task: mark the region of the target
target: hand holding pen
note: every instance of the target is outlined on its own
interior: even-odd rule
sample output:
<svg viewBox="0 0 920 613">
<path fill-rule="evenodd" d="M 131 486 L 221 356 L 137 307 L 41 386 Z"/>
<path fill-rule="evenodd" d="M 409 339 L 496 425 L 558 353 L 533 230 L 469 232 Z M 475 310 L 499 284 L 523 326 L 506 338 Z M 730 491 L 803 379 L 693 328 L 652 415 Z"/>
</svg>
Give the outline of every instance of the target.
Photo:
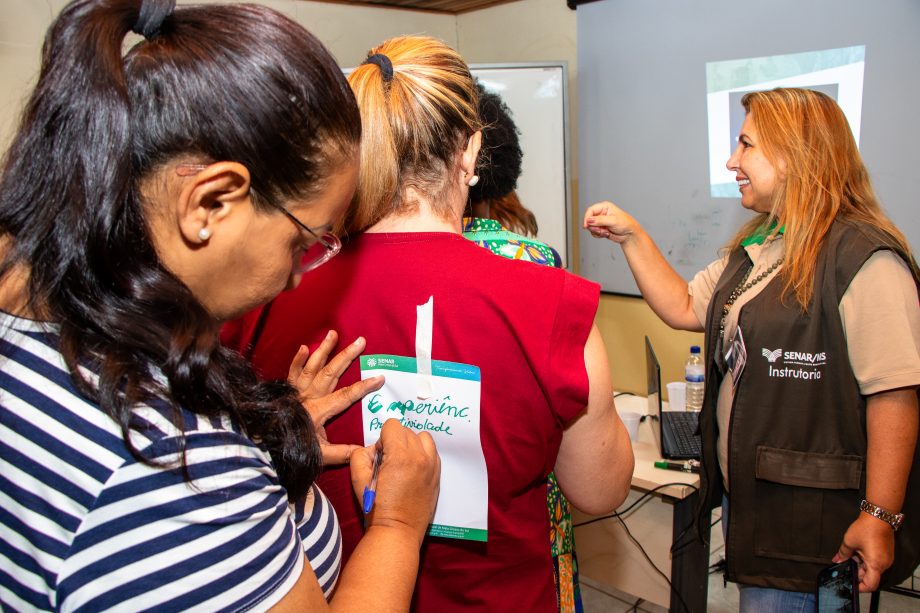
<svg viewBox="0 0 920 613">
<path fill-rule="evenodd" d="M 355 450 L 352 454 L 349 462 L 354 494 L 364 513 L 366 529 L 370 530 L 376 527 L 403 530 L 408 528 L 411 535 L 422 539 L 431 521 L 437 499 L 440 470 L 440 460 L 433 440 L 428 432 L 416 433 L 401 425 L 398 419 L 391 418 L 385 422 L 380 432 L 380 438 L 375 444 Z"/>
<path fill-rule="evenodd" d="M 363 511 L 366 515 L 371 511 L 376 497 L 377 484 L 380 466 L 382 462 L 383 451 L 378 441 L 376 448 L 372 466 L 371 478 L 369 484 L 364 488 L 363 499 Z"/>
</svg>

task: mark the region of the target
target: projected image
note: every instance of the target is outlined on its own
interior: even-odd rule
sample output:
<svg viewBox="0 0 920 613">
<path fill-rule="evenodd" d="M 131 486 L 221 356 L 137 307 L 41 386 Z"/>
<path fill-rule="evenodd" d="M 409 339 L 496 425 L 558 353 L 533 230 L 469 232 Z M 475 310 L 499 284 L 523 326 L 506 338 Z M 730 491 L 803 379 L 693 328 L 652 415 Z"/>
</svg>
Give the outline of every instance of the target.
<svg viewBox="0 0 920 613">
<path fill-rule="evenodd" d="M 741 103 L 744 93 L 781 87 L 802 87 L 820 91 L 834 98 L 845 114 L 858 145 L 861 114 L 864 66 L 865 62 L 865 45 L 828 50 L 706 63 L 711 196 L 716 197 L 740 197 L 734 174 L 726 169 L 725 164 L 735 147 L 745 113 Z"/>
</svg>

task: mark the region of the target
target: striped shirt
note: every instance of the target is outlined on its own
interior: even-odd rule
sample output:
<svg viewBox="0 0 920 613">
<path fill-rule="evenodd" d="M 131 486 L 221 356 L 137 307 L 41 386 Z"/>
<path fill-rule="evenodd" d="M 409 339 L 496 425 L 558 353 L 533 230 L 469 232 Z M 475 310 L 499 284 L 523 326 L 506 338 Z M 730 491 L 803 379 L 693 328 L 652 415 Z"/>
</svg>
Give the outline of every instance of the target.
<svg viewBox="0 0 920 613">
<path fill-rule="evenodd" d="M 327 597 L 337 580 L 341 559 L 341 538 L 334 510 L 315 485 L 305 499 L 291 506 L 267 452 L 248 439 L 228 417 L 210 418 L 183 411 L 188 481 L 177 463 L 180 432 L 168 417 L 172 410 L 165 402 L 151 402 L 134 409 L 140 426 L 130 434 L 135 447 L 146 457 L 168 465 L 152 467 L 133 458 L 116 423 L 75 391 L 52 327 L 0 313 L 0 603 L 3 609 L 24 610 L 95 611 L 264 610 L 277 603 L 295 585 L 307 557 Z"/>
</svg>

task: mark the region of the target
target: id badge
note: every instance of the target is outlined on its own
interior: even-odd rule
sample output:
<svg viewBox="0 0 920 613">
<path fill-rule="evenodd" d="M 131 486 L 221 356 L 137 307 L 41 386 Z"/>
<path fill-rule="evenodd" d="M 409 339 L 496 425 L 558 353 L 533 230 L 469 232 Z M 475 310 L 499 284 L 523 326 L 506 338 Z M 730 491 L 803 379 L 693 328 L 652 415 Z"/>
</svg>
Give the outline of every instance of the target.
<svg viewBox="0 0 920 613">
<path fill-rule="evenodd" d="M 746 364 L 746 358 L 747 356 L 741 328 L 738 326 L 728 344 L 728 348 L 724 356 L 725 363 L 732 376 L 732 387 L 734 392 Z"/>
</svg>

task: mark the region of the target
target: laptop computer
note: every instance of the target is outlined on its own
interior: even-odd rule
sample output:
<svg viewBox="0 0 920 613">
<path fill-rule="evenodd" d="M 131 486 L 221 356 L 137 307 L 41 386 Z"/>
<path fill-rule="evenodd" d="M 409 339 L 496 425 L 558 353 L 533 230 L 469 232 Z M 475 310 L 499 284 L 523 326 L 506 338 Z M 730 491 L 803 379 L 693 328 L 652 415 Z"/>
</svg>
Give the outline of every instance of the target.
<svg viewBox="0 0 920 613">
<path fill-rule="evenodd" d="M 690 459 L 699 460 L 701 453 L 700 437 L 698 433 L 698 411 L 662 411 L 660 365 L 647 335 L 645 339 L 647 379 L 648 414 L 661 457 L 666 459 L 685 460 Z"/>
</svg>

